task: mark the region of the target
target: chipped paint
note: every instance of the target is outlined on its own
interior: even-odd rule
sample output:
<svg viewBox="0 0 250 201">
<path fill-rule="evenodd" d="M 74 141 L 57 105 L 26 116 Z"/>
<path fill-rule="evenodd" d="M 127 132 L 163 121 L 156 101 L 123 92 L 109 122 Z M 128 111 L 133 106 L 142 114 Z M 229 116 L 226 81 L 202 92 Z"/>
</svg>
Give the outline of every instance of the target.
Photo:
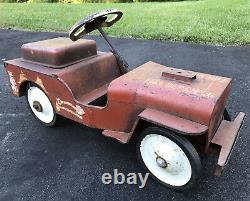
<svg viewBox="0 0 250 201">
<path fill-rule="evenodd" d="M 21 71 L 19 78 L 18 84 L 20 84 L 25 81 L 27 80 L 27 78 L 25 74 Z"/>
<path fill-rule="evenodd" d="M 78 105 L 76 105 L 76 113 L 80 115 L 83 115 L 85 113 L 82 108 Z"/>
<path fill-rule="evenodd" d="M 12 72 L 11 71 L 7 71 L 7 73 L 8 73 L 11 86 L 12 90 L 14 95 L 18 95 L 18 91 L 17 84 L 14 77 Z"/>
<path fill-rule="evenodd" d="M 41 78 L 37 77 L 35 81 L 36 84 L 39 85 L 48 95 L 48 92 L 44 86 L 43 82 L 42 82 Z"/>
<path fill-rule="evenodd" d="M 64 110 L 76 116 L 81 119 L 84 118 L 81 116 L 85 114 L 85 113 L 83 109 L 82 110 L 81 106 L 77 105 L 75 107 L 72 103 L 65 101 L 64 101 L 59 98 L 57 98 L 56 101 L 56 108 L 58 111 L 63 110 Z M 67 108 L 67 106 L 71 108 L 72 109 Z"/>
<path fill-rule="evenodd" d="M 175 91 L 178 90 L 182 92 L 184 94 L 194 94 L 198 96 L 202 96 L 204 98 L 212 98 L 216 97 L 216 94 L 208 90 L 209 88 L 208 86 L 206 90 L 205 89 L 195 88 L 192 86 L 188 86 L 191 84 L 181 83 L 179 82 L 181 81 L 175 81 L 169 80 L 168 85 L 167 83 L 168 89 L 169 91 L 170 89 Z M 150 84 L 152 84 L 156 86 L 163 84 L 161 80 L 157 79 L 148 79 L 145 84 L 147 86 L 143 86 L 148 88 Z M 177 83 L 178 82 L 180 83 Z"/>
</svg>

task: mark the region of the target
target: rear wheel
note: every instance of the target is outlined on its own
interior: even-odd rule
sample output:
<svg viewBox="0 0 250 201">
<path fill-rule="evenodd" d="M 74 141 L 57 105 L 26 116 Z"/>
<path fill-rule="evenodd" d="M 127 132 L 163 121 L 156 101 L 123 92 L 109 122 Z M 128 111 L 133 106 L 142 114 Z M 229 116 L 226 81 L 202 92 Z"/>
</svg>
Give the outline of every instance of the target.
<svg viewBox="0 0 250 201">
<path fill-rule="evenodd" d="M 140 161 L 146 170 L 150 172 L 153 177 L 158 181 L 164 185 L 171 188 L 179 190 L 184 190 L 189 188 L 193 186 L 198 178 L 200 173 L 201 168 L 201 164 L 199 156 L 196 150 L 190 142 L 184 138 L 178 135 L 173 132 L 163 129 L 155 127 L 151 127 L 144 130 L 141 134 L 138 139 L 137 146 L 137 154 Z"/>
<path fill-rule="evenodd" d="M 39 87 L 37 85 L 31 84 L 27 86 L 26 91 L 26 95 L 27 101 L 32 112 L 35 116 L 43 125 L 48 126 L 52 126 L 55 124 L 56 120 L 56 113 L 50 100 L 43 90 Z"/>
</svg>

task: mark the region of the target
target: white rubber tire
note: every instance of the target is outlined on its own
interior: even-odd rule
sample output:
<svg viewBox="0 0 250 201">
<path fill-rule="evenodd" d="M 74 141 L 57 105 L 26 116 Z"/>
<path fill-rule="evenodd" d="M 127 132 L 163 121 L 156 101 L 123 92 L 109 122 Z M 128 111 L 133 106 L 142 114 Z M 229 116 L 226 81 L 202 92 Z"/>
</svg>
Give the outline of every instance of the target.
<svg viewBox="0 0 250 201">
<path fill-rule="evenodd" d="M 43 90 L 38 87 L 39 86 L 33 85 L 31 85 L 27 87 L 26 91 L 26 95 L 28 103 L 32 112 L 37 118 L 42 123 L 47 126 L 52 126 L 55 124 L 56 118 L 56 114 L 52 104 L 50 100 Z M 42 108 L 42 111 L 38 111 L 33 107 L 34 102 L 38 102 Z"/>
<path fill-rule="evenodd" d="M 150 172 L 153 177 L 158 181 L 168 187 L 173 188 L 179 190 L 184 190 L 191 187 L 196 181 L 200 173 L 201 167 L 200 159 L 198 153 L 189 141 L 182 137 L 177 135 L 170 131 L 163 129 L 155 127 L 150 127 L 143 131 L 139 137 L 137 144 L 137 151 L 138 157 L 141 162 L 146 170 Z"/>
</svg>

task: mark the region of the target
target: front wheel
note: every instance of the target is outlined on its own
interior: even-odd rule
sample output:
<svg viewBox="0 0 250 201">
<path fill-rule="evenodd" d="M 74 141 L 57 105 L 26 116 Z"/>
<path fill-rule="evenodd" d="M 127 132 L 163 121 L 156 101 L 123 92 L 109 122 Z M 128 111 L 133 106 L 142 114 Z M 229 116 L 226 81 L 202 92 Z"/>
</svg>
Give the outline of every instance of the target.
<svg viewBox="0 0 250 201">
<path fill-rule="evenodd" d="M 166 186 L 178 190 L 184 190 L 189 188 L 193 186 L 198 178 L 201 170 L 201 164 L 199 156 L 196 150 L 190 142 L 184 138 L 178 135 L 173 132 L 163 129 L 155 127 L 151 127 L 144 130 L 140 135 L 137 142 L 137 153 L 139 160 L 147 171 L 149 171 L 154 178 L 161 183 Z"/>
<path fill-rule="evenodd" d="M 26 95 L 27 101 L 31 110 L 34 115 L 43 125 L 48 126 L 52 126 L 55 124 L 56 120 L 56 113 L 50 100 L 43 90 L 41 88 L 34 84 L 31 84 L 27 86 L 26 91 Z"/>
</svg>

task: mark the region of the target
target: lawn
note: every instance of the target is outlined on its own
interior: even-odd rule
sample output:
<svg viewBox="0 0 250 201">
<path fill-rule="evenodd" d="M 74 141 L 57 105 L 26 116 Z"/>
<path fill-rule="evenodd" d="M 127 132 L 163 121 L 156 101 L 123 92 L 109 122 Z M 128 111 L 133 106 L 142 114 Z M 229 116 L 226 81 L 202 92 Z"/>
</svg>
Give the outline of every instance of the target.
<svg viewBox="0 0 250 201">
<path fill-rule="evenodd" d="M 61 4 L 57 3 L 53 4 L 42 4 L 28 3 L 12 4 L 4 3 L 0 4 L 0 27 L 40 31 L 58 31 L 67 32 L 72 25 L 86 15 L 108 8 L 116 8 L 121 9 L 124 13 L 123 19 L 112 27 L 107 30 L 110 35 L 118 37 L 125 37 L 151 39 L 196 42 L 202 43 L 243 45 L 250 44 L 250 0 L 202 0 L 200 1 L 168 2 L 169 3 L 135 3 L 113 4 L 109 3 L 99 4 Z"/>
</svg>

